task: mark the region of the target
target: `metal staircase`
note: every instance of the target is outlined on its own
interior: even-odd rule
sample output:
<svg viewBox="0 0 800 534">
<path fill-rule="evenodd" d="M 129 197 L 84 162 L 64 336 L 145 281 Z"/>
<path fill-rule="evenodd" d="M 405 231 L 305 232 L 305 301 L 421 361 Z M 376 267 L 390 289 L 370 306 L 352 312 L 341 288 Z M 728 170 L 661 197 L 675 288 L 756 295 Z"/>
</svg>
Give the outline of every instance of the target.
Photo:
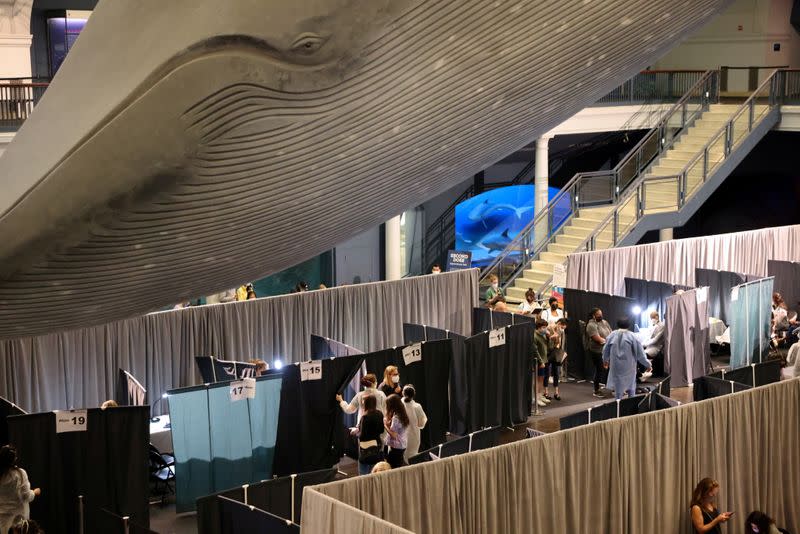
<svg viewBox="0 0 800 534">
<path fill-rule="evenodd" d="M 682 225 L 705 201 L 756 144 L 780 119 L 780 105 L 785 95 L 797 85 L 798 71 L 774 71 L 742 105 L 719 103 L 718 71 L 708 71 L 671 109 L 667 114 L 612 171 L 577 174 L 559 193 L 483 272 L 480 285 L 486 286 L 489 274 L 497 274 L 510 302 L 521 301 L 527 288 L 533 288 L 540 296 L 552 289 L 552 279 L 555 266 L 565 264 L 568 254 L 634 244 L 649 230 Z"/>
</svg>

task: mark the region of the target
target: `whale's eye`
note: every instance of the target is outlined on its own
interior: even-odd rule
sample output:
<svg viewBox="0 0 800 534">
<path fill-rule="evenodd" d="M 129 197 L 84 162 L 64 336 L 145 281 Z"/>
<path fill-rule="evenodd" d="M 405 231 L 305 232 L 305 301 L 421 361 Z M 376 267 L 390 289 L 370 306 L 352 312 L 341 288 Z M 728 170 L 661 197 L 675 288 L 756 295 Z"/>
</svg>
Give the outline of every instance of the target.
<svg viewBox="0 0 800 534">
<path fill-rule="evenodd" d="M 292 51 L 300 54 L 309 55 L 314 53 L 320 49 L 325 43 L 325 39 L 317 35 L 306 33 L 299 36 L 294 42 L 291 47 Z"/>
</svg>

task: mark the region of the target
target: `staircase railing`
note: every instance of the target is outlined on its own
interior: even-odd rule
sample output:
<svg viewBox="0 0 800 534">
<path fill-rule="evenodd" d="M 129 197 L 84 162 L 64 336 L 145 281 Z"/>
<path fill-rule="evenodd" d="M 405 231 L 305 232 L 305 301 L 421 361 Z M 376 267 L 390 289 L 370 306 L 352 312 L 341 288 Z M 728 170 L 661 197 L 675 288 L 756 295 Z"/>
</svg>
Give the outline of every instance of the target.
<svg viewBox="0 0 800 534">
<path fill-rule="evenodd" d="M 32 78 L 2 78 L 0 82 L 0 126 L 19 126 L 32 113 L 33 109 L 49 85 L 46 81 L 42 82 Z"/>
<path fill-rule="evenodd" d="M 675 209 L 680 210 L 686 202 L 731 155 L 737 147 L 767 116 L 773 109 L 787 102 L 800 101 L 800 71 L 779 70 L 772 73 L 732 115 L 728 121 L 719 129 L 684 167 L 680 173 L 667 176 L 639 176 L 619 199 L 611 213 L 576 248 L 575 252 L 597 251 L 600 244 L 602 249 L 619 244 L 647 214 L 647 210 L 665 208 L 657 202 L 649 203 L 647 192 L 648 188 L 667 183 L 676 185 Z M 538 290 L 543 294 L 552 288 L 552 276 Z"/>
<path fill-rule="evenodd" d="M 582 208 L 612 205 L 618 201 L 620 193 L 640 177 L 650 164 L 671 147 L 680 135 L 686 131 L 710 104 L 718 99 L 718 71 L 707 71 L 670 109 L 662 118 L 612 170 L 576 174 L 492 262 L 482 271 L 481 285 L 485 285 L 489 275 L 494 274 L 498 276 L 501 286 L 506 288 L 519 276 L 526 266 L 544 250 L 562 227 Z"/>
<path fill-rule="evenodd" d="M 628 126 L 643 123 L 643 117 L 661 109 L 645 110 L 647 105 L 669 103 L 681 98 L 704 75 L 704 71 L 694 70 L 666 70 L 664 71 L 642 71 L 620 85 L 596 102 L 595 106 L 627 105 L 640 104 L 643 108 L 636 113 L 619 129 L 624 131 Z M 427 228 L 423 248 L 423 269 L 427 269 L 434 261 L 442 261 L 444 255 L 454 240 L 454 230 L 455 226 L 454 213 L 456 205 L 480 192 L 471 185 Z M 511 181 L 500 185 L 514 185 L 531 183 L 534 177 L 535 161 L 530 161 Z M 567 154 L 551 154 L 549 176 L 553 176 L 566 158 Z"/>
</svg>

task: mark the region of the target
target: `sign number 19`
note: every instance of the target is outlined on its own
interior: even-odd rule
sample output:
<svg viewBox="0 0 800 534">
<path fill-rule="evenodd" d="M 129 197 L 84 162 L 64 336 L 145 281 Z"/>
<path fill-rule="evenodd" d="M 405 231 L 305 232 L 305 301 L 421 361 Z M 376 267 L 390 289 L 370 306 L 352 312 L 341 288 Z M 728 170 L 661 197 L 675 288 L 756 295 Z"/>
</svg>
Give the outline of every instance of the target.
<svg viewBox="0 0 800 534">
<path fill-rule="evenodd" d="M 78 425 L 83 426 L 86 422 L 86 418 L 83 416 L 78 416 L 76 417 L 72 417 L 72 421 L 73 425 Z"/>
</svg>

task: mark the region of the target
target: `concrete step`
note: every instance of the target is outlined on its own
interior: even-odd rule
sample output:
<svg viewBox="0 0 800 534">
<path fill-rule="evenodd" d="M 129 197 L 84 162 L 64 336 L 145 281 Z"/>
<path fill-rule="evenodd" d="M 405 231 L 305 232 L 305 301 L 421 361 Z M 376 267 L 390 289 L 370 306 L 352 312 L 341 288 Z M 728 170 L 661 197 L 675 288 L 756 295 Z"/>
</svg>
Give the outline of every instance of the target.
<svg viewBox="0 0 800 534">
<path fill-rule="evenodd" d="M 593 229 L 597 227 L 597 226 L 603 219 L 596 220 L 583 217 L 578 217 L 571 220 L 571 226 L 582 228 L 586 228 Z"/>
<path fill-rule="evenodd" d="M 550 252 L 562 254 L 570 254 L 575 251 L 575 247 L 570 245 L 566 245 L 555 242 L 551 242 L 546 249 Z"/>
<path fill-rule="evenodd" d="M 555 264 L 560 264 L 565 262 L 568 254 L 561 254 L 547 251 L 540 254 L 540 260 L 547 262 L 551 262 Z"/>
<path fill-rule="evenodd" d="M 556 236 L 556 243 L 561 245 L 565 245 L 575 247 L 579 245 L 584 241 L 585 237 L 582 237 L 565 234 L 560 234 Z"/>
<path fill-rule="evenodd" d="M 582 237 L 584 238 L 591 233 L 592 228 L 587 228 L 575 226 L 569 225 L 571 226 L 564 227 L 563 232 L 566 235 L 577 237 Z"/>
</svg>

